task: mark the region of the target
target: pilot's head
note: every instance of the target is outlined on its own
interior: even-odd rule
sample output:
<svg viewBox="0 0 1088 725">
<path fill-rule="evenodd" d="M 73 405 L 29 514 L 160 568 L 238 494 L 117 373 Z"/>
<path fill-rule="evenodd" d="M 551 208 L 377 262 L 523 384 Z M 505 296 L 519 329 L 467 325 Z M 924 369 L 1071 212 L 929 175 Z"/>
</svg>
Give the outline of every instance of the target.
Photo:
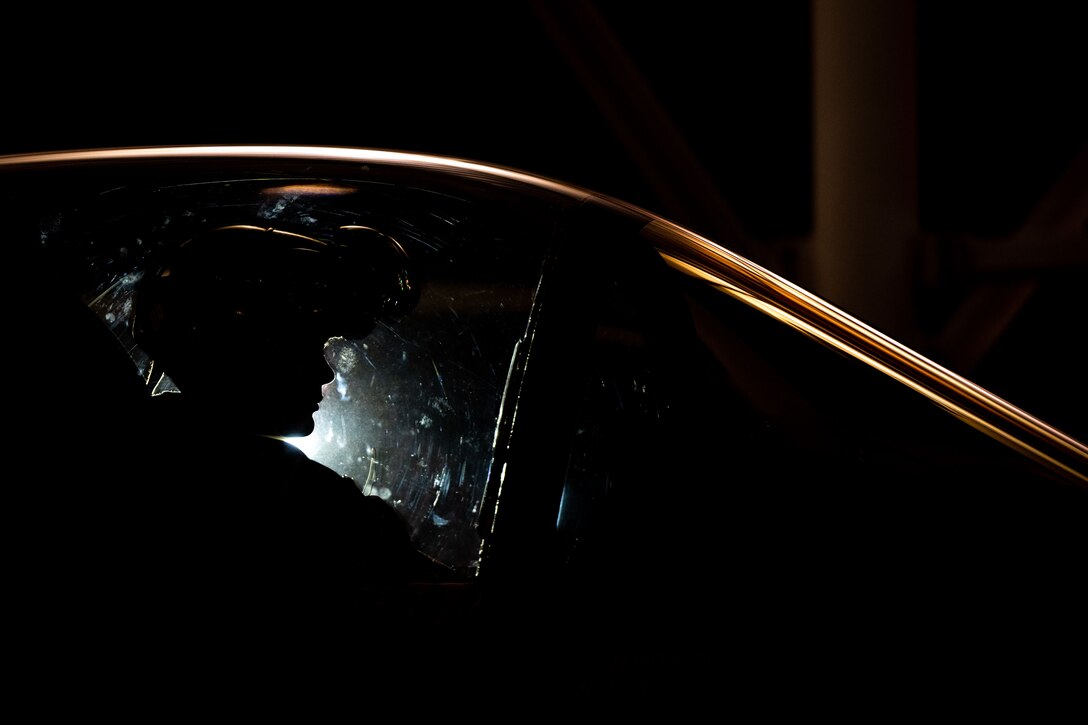
<svg viewBox="0 0 1088 725">
<path fill-rule="evenodd" d="M 170 377 L 191 409 L 207 412 L 208 424 L 251 433 L 278 436 L 304 436 L 313 431 L 313 415 L 322 397 L 322 387 L 334 377 L 324 354 L 325 343 L 332 337 L 360 338 L 370 333 L 378 319 L 406 314 L 419 298 L 404 249 L 392 238 L 366 226 L 342 227 L 326 240 L 276 229 L 242 225 L 214 228 L 184 242 L 144 276 L 137 290 L 133 332 L 135 340 L 153 360 L 153 369 Z"/>
</svg>

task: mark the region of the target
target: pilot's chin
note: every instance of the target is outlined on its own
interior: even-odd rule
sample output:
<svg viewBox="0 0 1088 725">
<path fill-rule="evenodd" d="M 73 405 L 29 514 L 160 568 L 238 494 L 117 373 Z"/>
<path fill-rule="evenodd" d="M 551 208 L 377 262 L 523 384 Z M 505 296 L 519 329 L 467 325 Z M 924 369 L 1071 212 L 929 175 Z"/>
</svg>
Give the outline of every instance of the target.
<svg viewBox="0 0 1088 725">
<path fill-rule="evenodd" d="M 311 417 L 304 421 L 300 420 L 287 425 L 282 426 L 280 432 L 272 437 L 283 438 L 303 438 L 308 436 L 313 433 L 316 427 L 315 422 Z"/>
</svg>

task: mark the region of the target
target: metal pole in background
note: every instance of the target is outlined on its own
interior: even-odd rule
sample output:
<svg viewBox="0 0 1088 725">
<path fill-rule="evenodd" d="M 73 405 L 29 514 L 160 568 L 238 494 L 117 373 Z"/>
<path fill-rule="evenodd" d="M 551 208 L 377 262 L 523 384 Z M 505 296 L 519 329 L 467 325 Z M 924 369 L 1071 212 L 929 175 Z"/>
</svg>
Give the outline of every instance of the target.
<svg viewBox="0 0 1088 725">
<path fill-rule="evenodd" d="M 919 234 L 917 150 L 917 65 L 915 1 L 822 0 L 812 2 L 813 60 L 813 231 L 808 258 L 812 290 L 868 323 L 910 344 L 918 338 L 911 310 L 912 249 Z"/>
</svg>

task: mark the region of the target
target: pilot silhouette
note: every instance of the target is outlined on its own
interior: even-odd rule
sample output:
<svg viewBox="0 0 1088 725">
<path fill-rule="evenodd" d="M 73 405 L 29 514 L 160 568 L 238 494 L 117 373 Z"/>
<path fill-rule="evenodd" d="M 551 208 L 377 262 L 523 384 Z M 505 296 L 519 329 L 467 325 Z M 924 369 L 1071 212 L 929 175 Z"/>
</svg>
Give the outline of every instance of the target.
<svg viewBox="0 0 1088 725">
<path fill-rule="evenodd" d="M 354 481 L 312 460 L 283 438 L 310 434 L 325 386 L 334 378 L 323 349 L 332 337 L 365 337 L 380 319 L 398 317 L 413 309 L 419 294 L 406 253 L 393 238 L 367 227 L 341 227 L 326 240 L 273 228 L 238 225 L 209 229 L 175 248 L 144 274 L 136 291 L 132 337 L 151 360 L 149 381 L 155 384 L 139 460 L 147 474 L 140 487 L 148 515 L 142 529 L 155 554 L 151 565 L 159 604 L 181 609 L 190 622 L 245 623 L 293 618 L 360 620 L 380 602 L 387 587 L 408 582 L 453 581 L 454 572 L 422 553 L 412 542 L 409 527 L 392 505 L 377 496 L 365 495 Z"/>
</svg>

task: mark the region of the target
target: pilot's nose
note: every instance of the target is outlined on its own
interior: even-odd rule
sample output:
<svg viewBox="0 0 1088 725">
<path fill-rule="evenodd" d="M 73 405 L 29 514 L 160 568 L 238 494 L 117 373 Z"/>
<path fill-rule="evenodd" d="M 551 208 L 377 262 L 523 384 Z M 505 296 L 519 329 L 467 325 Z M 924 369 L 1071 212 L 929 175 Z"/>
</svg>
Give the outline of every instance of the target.
<svg viewBox="0 0 1088 725">
<path fill-rule="evenodd" d="M 326 357 L 323 351 L 309 359 L 312 366 L 312 371 L 313 379 L 319 381 L 324 391 L 324 387 L 335 380 L 335 372 Z"/>
</svg>

